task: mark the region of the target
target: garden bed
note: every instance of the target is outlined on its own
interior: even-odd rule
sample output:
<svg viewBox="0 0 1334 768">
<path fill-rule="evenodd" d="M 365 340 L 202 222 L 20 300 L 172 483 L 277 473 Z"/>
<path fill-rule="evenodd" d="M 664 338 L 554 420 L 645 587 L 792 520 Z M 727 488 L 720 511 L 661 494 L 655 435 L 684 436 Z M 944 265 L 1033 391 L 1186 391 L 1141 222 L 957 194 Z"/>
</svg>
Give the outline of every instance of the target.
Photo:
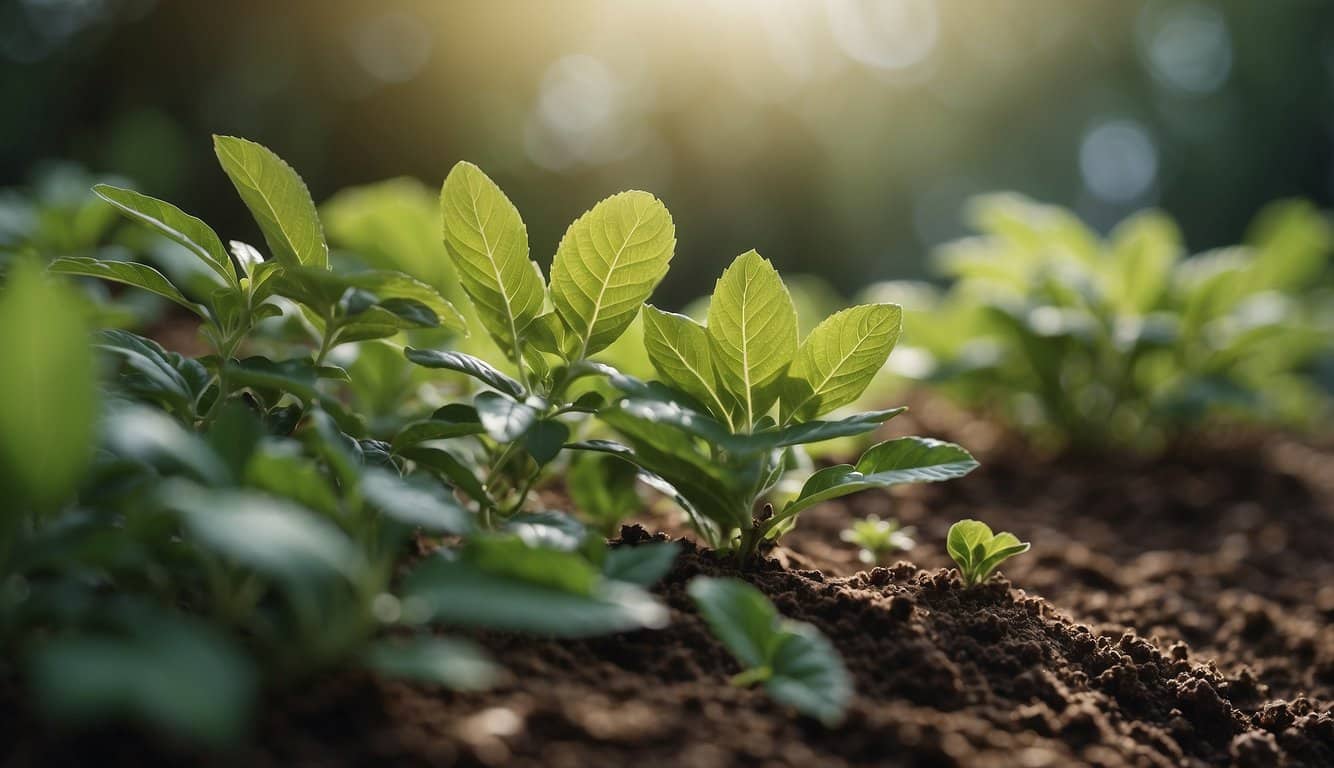
<svg viewBox="0 0 1334 768">
<path fill-rule="evenodd" d="M 657 589 L 673 614 L 667 629 L 585 640 L 543 640 L 494 632 L 476 636 L 511 673 L 507 682 L 491 692 L 466 694 L 352 675 L 338 676 L 270 699 L 251 750 L 208 758 L 251 765 L 895 765 L 1334 765 L 1334 564 L 1329 556 L 1334 540 L 1334 450 L 1278 436 L 1228 434 L 1176 450 L 1161 460 L 1042 459 L 982 424 L 928 402 L 892 431 L 915 427 L 979 445 L 983 467 L 968 479 L 817 507 L 780 549 L 745 570 L 689 544 Z M 784 615 L 816 624 L 834 642 L 853 676 L 857 692 L 844 723 L 833 730 L 789 712 L 757 690 L 728 686 L 737 664 L 705 626 L 685 592 L 687 581 L 698 575 L 739 575 L 766 592 Z M 13 764 L 79 762 L 96 753 L 103 764 L 192 763 L 201 757 L 109 728 L 70 739 L 20 719 L 7 719 Z M 941 547 L 948 521 L 973 515 L 1035 541 L 1033 553 L 1005 565 L 1006 576 L 974 591 L 963 590 Z M 893 515 L 919 529 L 919 544 L 898 564 L 865 572 L 836 534 L 856 515 Z M 623 546 L 651 537 L 638 526 L 625 528 Z"/>
</svg>

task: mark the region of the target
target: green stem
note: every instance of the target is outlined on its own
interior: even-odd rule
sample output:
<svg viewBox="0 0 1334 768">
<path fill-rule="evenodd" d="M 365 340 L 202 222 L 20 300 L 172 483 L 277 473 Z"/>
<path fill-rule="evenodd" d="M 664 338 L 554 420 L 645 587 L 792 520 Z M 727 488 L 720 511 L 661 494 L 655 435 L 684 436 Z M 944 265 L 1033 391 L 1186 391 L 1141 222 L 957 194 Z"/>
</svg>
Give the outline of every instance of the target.
<svg viewBox="0 0 1334 768">
<path fill-rule="evenodd" d="M 227 373 L 227 366 L 229 362 L 245 336 L 244 328 L 231 337 L 227 338 L 219 350 L 219 368 L 217 377 L 218 391 L 214 401 L 202 419 L 203 427 L 211 424 L 230 395 Z"/>
<path fill-rule="evenodd" d="M 322 364 L 331 350 L 335 345 L 335 341 L 339 330 L 336 325 L 336 320 L 331 316 L 325 317 L 325 332 L 321 340 L 321 344 L 317 354 L 314 360 L 314 365 L 317 369 Z"/>
<path fill-rule="evenodd" d="M 754 556 L 763 537 L 764 531 L 763 525 L 753 525 L 743 530 L 737 550 L 737 557 L 738 565 L 744 565 Z"/>
<path fill-rule="evenodd" d="M 732 677 L 729 682 L 731 686 L 740 688 L 749 687 L 756 684 L 765 682 L 772 678 L 773 674 L 773 670 L 767 665 L 745 670 Z"/>
</svg>

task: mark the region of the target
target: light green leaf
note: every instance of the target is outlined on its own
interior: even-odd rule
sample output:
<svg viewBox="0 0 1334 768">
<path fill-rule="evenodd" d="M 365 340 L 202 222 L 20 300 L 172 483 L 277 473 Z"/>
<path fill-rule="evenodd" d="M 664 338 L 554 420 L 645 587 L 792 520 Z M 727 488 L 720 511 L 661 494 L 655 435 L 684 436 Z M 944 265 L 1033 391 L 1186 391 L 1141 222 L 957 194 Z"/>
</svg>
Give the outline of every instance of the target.
<svg viewBox="0 0 1334 768">
<path fill-rule="evenodd" d="M 274 258 L 284 265 L 314 267 L 324 269 L 328 268 L 328 251 L 316 209 L 307 188 L 297 173 L 273 152 L 258 144 L 244 139 L 226 136 L 214 136 L 215 152 L 221 165 L 259 226 Z"/>
<path fill-rule="evenodd" d="M 975 548 L 980 544 L 984 546 L 994 536 L 990 527 L 980 521 L 970 519 L 966 519 L 954 523 L 947 532 L 947 551 L 954 560 L 962 567 L 969 567 L 973 564 L 972 558 Z"/>
<path fill-rule="evenodd" d="M 643 308 L 644 342 L 651 363 L 666 383 L 694 397 L 707 405 L 715 418 L 726 420 L 730 416 L 711 360 L 709 338 L 705 327 L 686 316 L 660 310 L 649 304 Z"/>
<path fill-rule="evenodd" d="M 769 410 L 777 398 L 779 385 L 795 354 L 797 345 L 797 319 L 795 309 L 780 276 L 770 263 L 753 250 L 736 258 L 717 282 L 709 307 L 707 325 L 712 360 L 723 385 L 736 399 L 746 426 L 752 425 Z"/>
<path fill-rule="evenodd" d="M 856 400 L 883 366 L 899 337 L 902 324 L 902 308 L 894 304 L 869 304 L 849 308 L 836 313 L 819 324 L 802 343 L 782 387 L 783 421 L 812 419 Z"/>
<path fill-rule="evenodd" d="M 615 195 L 599 203 L 571 224 L 560 243 L 551 269 L 551 299 L 556 311 L 577 342 L 576 360 L 601 351 L 623 333 L 666 273 L 675 247 L 674 227 L 670 214 L 660 201 L 646 192 L 632 191 Z"/>
<path fill-rule="evenodd" d="M 441 202 L 445 245 L 464 289 L 476 307 L 483 326 L 503 349 L 512 353 L 519 338 L 542 310 L 546 293 L 540 271 L 529 258 L 528 234 L 518 211 L 500 189 L 475 165 L 461 162 L 455 165 L 442 185 Z"/>
<path fill-rule="evenodd" d="M 1138 214 L 1119 224 L 1110 236 L 1110 245 L 1114 268 L 1112 286 L 1115 291 L 1114 301 L 1120 311 L 1137 314 L 1143 314 L 1153 309 L 1170 285 L 1172 270 L 1183 254 L 1183 245 L 1181 233 L 1171 218 L 1159 212 L 1150 211 Z"/>
<path fill-rule="evenodd" d="M 452 370 L 466 374 L 513 398 L 521 398 L 525 392 L 522 384 L 479 358 L 459 352 L 417 349 L 408 347 L 403 351 L 408 360 L 422 367 Z"/>
<path fill-rule="evenodd" d="M 151 266 L 139 263 L 107 260 L 90 257 L 62 257 L 52 261 L 47 270 L 53 273 L 91 277 L 116 282 L 149 291 L 173 302 L 204 318 L 208 317 L 206 310 L 200 305 L 189 300 L 163 275 Z"/>
<path fill-rule="evenodd" d="M 231 260 L 218 235 L 203 221 L 182 211 L 174 205 L 134 191 L 105 184 L 93 186 L 93 191 L 99 196 L 134 220 L 141 222 L 189 250 L 211 269 L 234 287 L 239 286 L 237 273 Z"/>
<path fill-rule="evenodd" d="M 5 511 L 0 513 L 0 537 L 12 522 L 17 522 L 25 501 L 44 506 L 57 503 L 72 493 L 91 456 L 98 402 L 93 351 L 83 303 L 69 287 L 43 274 L 35 263 L 20 260 L 8 274 L 8 282 L 0 292 L 0 362 L 6 372 L 0 378 L 0 490 L 6 495 Z"/>
<path fill-rule="evenodd" d="M 1029 550 L 1030 545 L 1007 531 L 995 535 L 987 524 L 975 520 L 967 519 L 956 522 L 948 531 L 946 545 L 947 551 L 958 566 L 966 587 L 984 583 L 1002 562 Z"/>
</svg>

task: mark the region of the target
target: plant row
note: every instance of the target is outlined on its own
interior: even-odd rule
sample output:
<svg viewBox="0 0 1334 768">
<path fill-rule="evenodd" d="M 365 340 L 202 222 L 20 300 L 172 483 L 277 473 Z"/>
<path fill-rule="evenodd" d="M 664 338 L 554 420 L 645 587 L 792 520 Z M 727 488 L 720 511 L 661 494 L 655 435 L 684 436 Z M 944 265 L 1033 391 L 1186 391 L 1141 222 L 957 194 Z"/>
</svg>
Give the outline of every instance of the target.
<svg viewBox="0 0 1334 768">
<path fill-rule="evenodd" d="M 675 544 L 608 547 L 605 537 L 640 506 L 641 486 L 676 505 L 706 542 L 744 565 L 765 542 L 781 537 L 814 504 L 854 492 L 962 476 L 977 465 L 962 447 L 926 438 L 903 437 L 872 445 L 853 463 L 814 469 L 802 446 L 872 432 L 904 409 L 846 412 L 885 363 L 900 334 L 901 309 L 885 302 L 833 313 L 801 337 L 789 291 L 770 263 L 752 251 L 737 257 L 719 278 L 703 323 L 646 304 L 674 257 L 675 225 L 663 204 L 647 192 L 625 192 L 600 202 L 571 224 L 555 253 L 548 278 L 531 258 L 524 222 L 502 191 L 474 165 L 458 164 L 444 181 L 438 215 L 448 263 L 413 255 L 409 233 L 354 216 L 338 216 L 339 228 L 365 248 L 331 252 L 320 216 L 299 176 L 272 152 L 242 138 L 217 137 L 218 161 L 259 227 L 264 247 L 221 239 L 210 226 L 170 204 L 119 186 L 98 185 L 96 195 L 170 245 L 169 270 L 107 253 L 12 260 L 0 299 L 0 459 L 0 486 L 10 502 L 0 520 L 0 644 L 44 711 L 74 720 L 128 715 L 213 744 L 238 739 L 259 691 L 348 664 L 465 690 L 493 684 L 505 674 L 476 644 L 440 631 L 483 629 L 571 637 L 660 628 L 669 614 L 648 589 L 672 567 Z M 689 588 L 709 624 L 746 669 L 737 682 L 763 683 L 773 696 L 830 723 L 840 716 L 851 690 L 836 653 L 814 628 L 780 618 L 762 595 L 739 582 L 700 580 Z M 149 292 L 195 316 L 206 352 L 188 357 L 123 328 L 67 280 L 95 279 Z M 1026 545 L 966 526 L 948 544 L 970 584 Z M 633 326 L 640 328 L 652 375 L 631 376 L 603 356 Z M 562 475 L 577 510 L 552 510 L 547 489 Z"/>
</svg>

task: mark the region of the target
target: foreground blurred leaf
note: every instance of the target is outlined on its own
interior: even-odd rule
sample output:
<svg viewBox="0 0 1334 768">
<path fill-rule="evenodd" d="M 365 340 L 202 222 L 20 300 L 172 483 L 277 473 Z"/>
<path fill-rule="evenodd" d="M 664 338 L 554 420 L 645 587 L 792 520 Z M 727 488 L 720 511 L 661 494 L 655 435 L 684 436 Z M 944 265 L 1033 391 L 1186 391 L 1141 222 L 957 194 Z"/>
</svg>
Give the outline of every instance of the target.
<svg viewBox="0 0 1334 768">
<path fill-rule="evenodd" d="M 224 746 L 237 740 L 244 733 L 256 693 L 255 673 L 245 655 L 204 625 L 164 615 L 139 615 L 126 635 L 85 635 L 56 637 L 38 645 L 30 658 L 30 679 L 41 708 L 51 717 L 84 721 L 128 716 L 210 746 Z"/>
<path fill-rule="evenodd" d="M 500 540 L 453 559 L 435 558 L 418 567 L 407 577 L 403 591 L 404 601 L 422 601 L 434 620 L 453 625 L 532 633 L 560 637 L 580 637 L 663 626 L 668 618 L 667 611 L 644 590 L 629 584 L 604 580 L 580 554 L 527 548 L 519 539 Z"/>
<path fill-rule="evenodd" d="M 261 573 L 294 582 L 330 573 L 341 573 L 354 580 L 363 567 L 361 554 L 341 530 L 328 521 L 293 503 L 250 491 L 232 490 L 207 490 L 191 484 L 173 482 L 162 486 L 159 496 L 161 503 L 182 513 L 188 532 L 205 547 Z"/>
<path fill-rule="evenodd" d="M 746 669 L 734 679 L 734 684 L 763 682 L 770 697 L 831 725 L 840 722 L 852 694 L 850 678 L 836 650 L 814 626 L 782 618 L 768 599 L 759 590 L 737 579 L 697 577 L 689 584 L 688 592 L 713 632 Z"/>
<path fill-rule="evenodd" d="M 369 668 L 381 676 L 442 685 L 455 690 L 468 691 L 486 690 L 505 677 L 504 670 L 495 664 L 481 648 L 468 641 L 435 637 L 415 637 L 410 639 L 383 639 L 370 646 L 365 653 L 364 662 Z"/>
<path fill-rule="evenodd" d="M 2 519 L 19 512 L 25 502 L 43 506 L 55 504 L 71 494 L 91 455 L 98 398 L 94 369 L 94 358 L 82 302 L 72 290 L 42 274 L 38 266 L 22 260 L 14 267 L 0 296 L 0 364 L 6 372 L 0 378 L 0 486 L 6 494 L 5 512 L 0 515 L 0 535 L 6 527 Z"/>
</svg>

